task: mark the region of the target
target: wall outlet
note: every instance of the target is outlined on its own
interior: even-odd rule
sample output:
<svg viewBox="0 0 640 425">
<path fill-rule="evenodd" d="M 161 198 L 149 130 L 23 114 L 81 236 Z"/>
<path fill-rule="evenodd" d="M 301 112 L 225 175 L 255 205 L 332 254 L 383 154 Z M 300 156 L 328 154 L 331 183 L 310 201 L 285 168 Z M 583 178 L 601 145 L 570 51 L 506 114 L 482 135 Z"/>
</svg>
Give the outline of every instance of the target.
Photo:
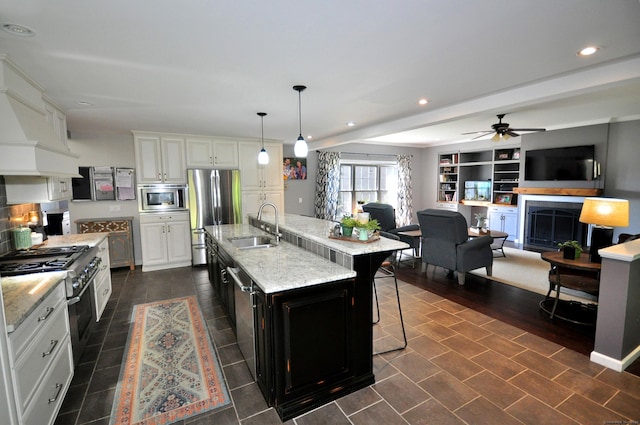
<svg viewBox="0 0 640 425">
<path fill-rule="evenodd" d="M 109 206 L 109 211 L 112 212 L 120 212 L 121 210 L 121 206 L 119 205 L 113 205 Z"/>
<path fill-rule="evenodd" d="M 299 197 L 298 202 L 301 204 L 303 202 L 302 197 Z"/>
</svg>

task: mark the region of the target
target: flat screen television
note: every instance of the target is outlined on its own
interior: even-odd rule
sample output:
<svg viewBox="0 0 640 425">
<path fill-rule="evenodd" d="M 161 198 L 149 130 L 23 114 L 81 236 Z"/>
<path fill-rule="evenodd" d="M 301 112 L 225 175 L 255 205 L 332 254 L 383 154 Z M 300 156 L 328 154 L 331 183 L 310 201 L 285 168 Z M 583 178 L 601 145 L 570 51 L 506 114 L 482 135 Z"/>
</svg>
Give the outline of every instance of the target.
<svg viewBox="0 0 640 425">
<path fill-rule="evenodd" d="M 581 180 L 591 181 L 594 176 L 594 153 L 595 149 L 594 145 L 585 145 L 583 146 L 578 146 L 533 150 L 529 150 L 525 152 L 525 180 L 535 181 L 572 180 L 576 181 Z"/>
</svg>

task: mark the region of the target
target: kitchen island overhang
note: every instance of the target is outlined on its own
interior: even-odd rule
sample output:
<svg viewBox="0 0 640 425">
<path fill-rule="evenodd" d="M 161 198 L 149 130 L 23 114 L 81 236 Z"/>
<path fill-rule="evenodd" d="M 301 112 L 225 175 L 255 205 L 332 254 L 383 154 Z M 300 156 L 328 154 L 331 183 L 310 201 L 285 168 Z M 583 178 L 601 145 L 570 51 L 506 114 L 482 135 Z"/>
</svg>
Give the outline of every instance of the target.
<svg viewBox="0 0 640 425">
<path fill-rule="evenodd" d="M 229 238 L 263 234 L 255 217 L 249 217 L 252 224 L 212 226 L 204 228 L 216 242 L 256 284 L 256 329 L 257 363 L 262 362 L 262 373 L 256 379 L 269 405 L 274 407 L 283 421 L 287 420 L 374 383 L 373 364 L 372 298 L 372 278 L 382 262 L 396 250 L 409 248 L 407 244 L 384 238 L 372 244 L 360 244 L 328 239 L 329 231 L 336 223 L 305 217 L 285 215 L 280 227 L 284 242 L 275 248 L 246 250 L 235 248 Z M 264 216 L 262 222 L 274 225 L 273 216 Z"/>
</svg>

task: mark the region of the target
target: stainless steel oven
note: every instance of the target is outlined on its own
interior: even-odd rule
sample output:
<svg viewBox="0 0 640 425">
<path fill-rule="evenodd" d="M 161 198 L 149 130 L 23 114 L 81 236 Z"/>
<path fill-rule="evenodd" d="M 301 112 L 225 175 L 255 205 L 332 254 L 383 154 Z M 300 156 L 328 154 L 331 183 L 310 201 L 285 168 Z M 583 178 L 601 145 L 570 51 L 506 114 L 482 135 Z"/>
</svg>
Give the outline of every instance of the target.
<svg viewBox="0 0 640 425">
<path fill-rule="evenodd" d="M 66 271 L 64 282 L 67 300 L 71 338 L 74 361 L 76 365 L 85 348 L 96 317 L 95 306 L 94 279 L 99 270 L 101 259 L 97 255 L 97 247 L 81 246 L 47 247 L 17 251 L 5 255 L 0 257 L 0 273 L 4 276 L 11 276 L 50 271 Z"/>
<path fill-rule="evenodd" d="M 158 184 L 156 185 L 139 185 L 140 194 L 139 198 L 139 212 L 161 212 L 183 210 L 187 210 L 187 189 L 185 185 Z"/>
</svg>

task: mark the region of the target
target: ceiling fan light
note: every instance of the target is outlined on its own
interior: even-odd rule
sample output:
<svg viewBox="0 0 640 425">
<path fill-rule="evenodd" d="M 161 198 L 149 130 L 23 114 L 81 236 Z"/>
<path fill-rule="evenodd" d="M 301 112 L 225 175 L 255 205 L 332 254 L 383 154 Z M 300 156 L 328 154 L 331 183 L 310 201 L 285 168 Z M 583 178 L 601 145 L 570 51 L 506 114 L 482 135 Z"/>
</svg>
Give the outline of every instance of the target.
<svg viewBox="0 0 640 425">
<path fill-rule="evenodd" d="M 506 133 L 502 135 L 502 140 L 504 141 L 508 140 L 511 136 L 508 134 Z"/>
<path fill-rule="evenodd" d="M 300 135 L 296 141 L 294 147 L 294 153 L 296 157 L 307 157 L 308 151 L 308 147 L 306 142 L 302 136 Z"/>
<path fill-rule="evenodd" d="M 497 142 L 501 140 L 501 135 L 499 133 L 495 133 L 493 137 L 491 139 L 492 141 Z"/>
</svg>

